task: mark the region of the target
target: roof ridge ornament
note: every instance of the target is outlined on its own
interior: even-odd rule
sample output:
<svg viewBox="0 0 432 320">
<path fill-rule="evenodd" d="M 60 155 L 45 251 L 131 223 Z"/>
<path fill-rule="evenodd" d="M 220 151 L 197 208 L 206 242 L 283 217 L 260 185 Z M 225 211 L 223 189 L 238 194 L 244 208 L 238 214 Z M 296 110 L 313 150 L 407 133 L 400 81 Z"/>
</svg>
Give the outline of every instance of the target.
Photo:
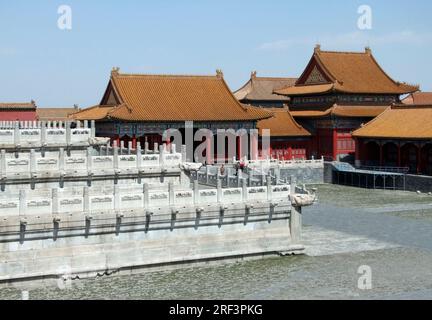
<svg viewBox="0 0 432 320">
<path fill-rule="evenodd" d="M 257 71 L 255 70 L 251 72 L 251 78 L 254 79 L 257 77 Z"/>
<path fill-rule="evenodd" d="M 366 46 L 365 49 L 365 53 L 371 55 L 372 53 L 372 51 L 370 47 L 368 46 Z"/>
<path fill-rule="evenodd" d="M 318 53 L 321 52 L 321 45 L 320 44 L 316 44 L 314 49 L 314 53 Z"/>
<path fill-rule="evenodd" d="M 221 69 L 217 69 L 216 71 L 216 75 L 219 79 L 223 79 L 223 73 Z"/>
<path fill-rule="evenodd" d="M 118 76 L 120 72 L 120 68 L 118 67 L 113 67 L 111 72 L 111 76 Z"/>
</svg>

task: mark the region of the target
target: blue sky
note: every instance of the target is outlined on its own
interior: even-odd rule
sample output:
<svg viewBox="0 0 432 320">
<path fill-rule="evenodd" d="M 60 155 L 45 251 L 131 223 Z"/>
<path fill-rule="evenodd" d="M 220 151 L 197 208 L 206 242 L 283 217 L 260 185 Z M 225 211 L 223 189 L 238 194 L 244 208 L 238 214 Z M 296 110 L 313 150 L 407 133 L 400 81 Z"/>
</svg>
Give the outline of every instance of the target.
<svg viewBox="0 0 432 320">
<path fill-rule="evenodd" d="M 432 2 L 428 0 L 420 1 L 330 1 L 278 1 L 274 0 L 260 1 L 249 0 L 225 1 L 188 0 L 176 1 L 86 1 L 82 0 L 42 1 L 0 1 L 0 56 L 1 62 L 0 86 L 0 101 L 5 102 L 36 100 L 40 107 L 70 106 L 76 103 L 82 108 L 99 103 L 108 81 L 111 68 L 117 65 L 125 73 L 214 74 L 217 68 L 222 69 L 229 85 L 234 91 L 249 78 L 251 70 L 257 70 L 260 76 L 299 76 L 312 54 L 315 43 L 319 42 L 324 50 L 347 50 L 362 51 L 366 45 L 370 46 L 379 63 L 396 80 L 420 84 L 423 91 L 432 91 L 432 21 L 430 17 Z M 358 7 L 365 4 L 372 8 L 372 30 L 361 30 L 357 28 Z M 72 30 L 61 30 L 57 27 L 58 7 L 64 4 L 72 8 Z"/>
</svg>

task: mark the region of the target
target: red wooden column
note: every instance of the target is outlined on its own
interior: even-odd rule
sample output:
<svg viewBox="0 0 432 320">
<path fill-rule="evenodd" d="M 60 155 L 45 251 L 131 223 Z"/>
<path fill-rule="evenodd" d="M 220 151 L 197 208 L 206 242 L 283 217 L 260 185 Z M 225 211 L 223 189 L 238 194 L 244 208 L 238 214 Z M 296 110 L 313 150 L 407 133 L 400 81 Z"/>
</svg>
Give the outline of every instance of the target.
<svg viewBox="0 0 432 320">
<path fill-rule="evenodd" d="M 137 144 L 136 135 L 134 134 L 132 138 L 132 148 L 135 149 L 136 149 Z"/>
<path fill-rule="evenodd" d="M 288 147 L 288 159 L 286 160 L 292 160 L 293 156 L 292 146 L 290 144 Z"/>
<path fill-rule="evenodd" d="M 335 128 L 334 127 L 332 131 L 333 143 L 333 160 L 336 161 L 337 159 L 338 150 L 337 147 L 337 129 Z"/>
</svg>

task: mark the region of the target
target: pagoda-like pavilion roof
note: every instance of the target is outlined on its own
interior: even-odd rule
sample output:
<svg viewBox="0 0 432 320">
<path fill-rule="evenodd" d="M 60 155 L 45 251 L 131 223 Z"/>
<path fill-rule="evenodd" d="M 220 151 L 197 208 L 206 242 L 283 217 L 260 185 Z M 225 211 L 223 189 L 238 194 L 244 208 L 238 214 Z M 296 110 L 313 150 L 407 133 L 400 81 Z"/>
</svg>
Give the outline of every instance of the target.
<svg viewBox="0 0 432 320">
<path fill-rule="evenodd" d="M 421 140 L 426 139 L 432 139 L 432 105 L 404 105 L 400 104 L 391 106 L 383 113 L 360 128 L 353 132 L 353 137 L 364 138 L 404 139 L 417 139 Z"/>
<path fill-rule="evenodd" d="M 225 82 L 221 70 L 214 76 L 168 75 L 122 74 L 116 67 L 112 72 L 108 86 L 100 105 L 85 109 L 73 115 L 74 119 L 93 119 L 97 120 L 106 119 L 125 121 L 165 121 L 169 122 L 184 121 L 255 121 L 273 116 L 270 112 L 260 108 L 245 106 L 236 99 Z"/>
<path fill-rule="evenodd" d="M 257 126 L 260 135 L 262 135 L 262 130 L 269 129 L 271 137 L 306 137 L 311 136 L 311 133 L 305 129 L 300 125 L 294 119 L 287 108 L 266 108 L 273 113 L 273 117 L 266 119 L 258 121 Z"/>
<path fill-rule="evenodd" d="M 288 87 L 293 86 L 297 80 L 297 78 L 269 77 L 258 77 L 256 71 L 251 73 L 251 76 L 247 83 L 241 87 L 241 88 L 234 92 L 234 96 L 240 101 L 285 101 L 289 101 L 288 97 L 279 95 L 274 93 L 274 91 L 280 89 Z"/>
<path fill-rule="evenodd" d="M 395 94 L 400 95 L 414 92 L 419 90 L 418 86 L 408 84 L 395 81 L 385 72 L 377 62 L 369 48 L 366 48 L 364 52 L 346 52 L 322 51 L 318 45 L 314 51 L 313 55 L 303 73 L 294 86 L 290 86 L 273 92 L 287 96 L 322 94 L 329 92 L 335 92 L 355 94 Z"/>
</svg>

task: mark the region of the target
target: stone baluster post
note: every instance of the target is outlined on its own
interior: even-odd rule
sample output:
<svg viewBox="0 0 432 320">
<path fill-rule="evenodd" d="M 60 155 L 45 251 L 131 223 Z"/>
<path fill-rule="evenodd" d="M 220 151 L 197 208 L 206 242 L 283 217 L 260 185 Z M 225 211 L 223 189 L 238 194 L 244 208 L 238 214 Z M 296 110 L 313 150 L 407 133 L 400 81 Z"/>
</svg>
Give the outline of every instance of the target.
<svg viewBox="0 0 432 320">
<path fill-rule="evenodd" d="M 149 187 L 148 183 L 144 183 L 143 186 L 143 205 L 145 209 L 148 209 L 149 207 Z"/>
<path fill-rule="evenodd" d="M 199 186 L 198 181 L 197 179 L 193 181 L 193 188 L 194 200 L 194 204 L 196 205 L 200 203 L 199 192 Z"/>
<path fill-rule="evenodd" d="M 123 155 L 123 150 L 125 147 L 124 146 L 124 142 L 122 139 L 120 142 L 120 155 Z"/>
<path fill-rule="evenodd" d="M 32 178 L 36 173 L 36 158 L 35 151 L 36 150 L 32 149 L 30 151 L 30 174 Z"/>
<path fill-rule="evenodd" d="M 248 199 L 248 190 L 247 183 L 246 179 L 242 179 L 242 194 L 243 202 L 246 202 Z"/>
<path fill-rule="evenodd" d="M 163 168 L 165 163 L 165 156 L 164 147 L 165 146 L 161 145 L 159 147 L 159 155 L 160 167 Z"/>
<path fill-rule="evenodd" d="M 14 143 L 16 147 L 19 147 L 20 145 L 20 123 L 17 121 L 15 121 L 14 126 Z"/>
<path fill-rule="evenodd" d="M 120 187 L 117 183 L 117 185 L 114 185 L 114 208 L 115 212 L 118 212 L 120 209 L 121 204 L 121 200 L 120 195 L 121 197 L 120 191 Z"/>
<path fill-rule="evenodd" d="M 65 170 L 65 159 L 64 148 L 59 148 L 59 171 L 61 172 Z"/>
<path fill-rule="evenodd" d="M 174 206 L 175 204 L 175 198 L 174 185 L 172 181 L 170 181 L 168 185 L 169 200 L 169 204 L 170 206 Z"/>
<path fill-rule="evenodd" d="M 119 153 L 117 143 L 117 141 L 114 141 L 113 144 L 113 158 L 114 166 L 114 170 L 118 170 L 119 166 Z"/>
<path fill-rule="evenodd" d="M 27 197 L 26 190 L 19 190 L 19 215 L 21 216 L 25 216 L 27 212 Z"/>
<path fill-rule="evenodd" d="M 136 160 L 137 168 L 139 171 L 142 165 L 142 156 L 141 143 L 139 142 L 137 142 L 136 153 Z"/>
<path fill-rule="evenodd" d="M 59 204 L 58 189 L 56 188 L 52 188 L 51 191 L 52 210 L 52 214 L 55 215 L 59 213 Z"/>
<path fill-rule="evenodd" d="M 220 204 L 222 201 L 222 191 L 223 193 L 222 186 L 222 180 L 218 179 L 217 182 L 217 202 Z"/>
<path fill-rule="evenodd" d="M 83 213 L 85 214 L 89 213 L 91 209 L 90 206 L 90 195 L 89 193 L 90 191 L 88 186 L 84 186 L 83 189 Z"/>
<path fill-rule="evenodd" d="M 71 143 L 71 123 L 70 121 L 66 121 L 65 125 L 66 125 L 66 144 L 68 147 Z"/>
<path fill-rule="evenodd" d="M 93 148 L 89 147 L 86 149 L 87 165 L 87 171 L 89 176 L 93 175 L 92 174 L 92 149 Z"/>
<path fill-rule="evenodd" d="M 268 174 L 266 177 L 267 194 L 267 200 L 271 201 L 272 199 L 272 187 L 271 178 Z"/>
<path fill-rule="evenodd" d="M 41 146 L 46 146 L 47 136 L 46 123 L 47 122 L 43 121 L 41 123 Z"/>
</svg>

